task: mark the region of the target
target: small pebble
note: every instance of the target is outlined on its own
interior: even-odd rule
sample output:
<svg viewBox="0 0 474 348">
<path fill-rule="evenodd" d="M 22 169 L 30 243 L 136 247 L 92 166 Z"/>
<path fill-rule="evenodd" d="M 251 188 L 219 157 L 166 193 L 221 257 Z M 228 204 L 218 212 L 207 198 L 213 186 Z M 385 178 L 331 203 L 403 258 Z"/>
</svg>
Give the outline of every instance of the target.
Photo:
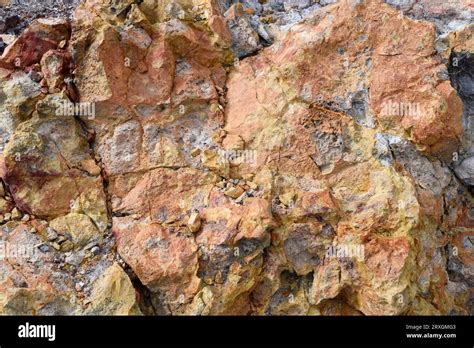
<svg viewBox="0 0 474 348">
<path fill-rule="evenodd" d="M 198 156 L 201 152 L 202 151 L 198 148 L 194 148 L 191 152 L 190 154 L 193 158 L 194 157 Z"/>
<path fill-rule="evenodd" d="M 243 201 L 247 196 L 248 195 L 244 192 L 242 195 L 237 198 L 235 202 L 239 204 L 243 202 Z"/>
<path fill-rule="evenodd" d="M 92 243 L 88 243 L 84 248 L 84 250 L 88 250 L 93 248 L 96 244 L 95 242 L 90 242 Z"/>
<path fill-rule="evenodd" d="M 80 290 L 81 292 L 84 286 L 84 283 L 83 282 L 79 282 L 75 284 L 75 287 L 76 291 L 80 292 Z"/>
<path fill-rule="evenodd" d="M 39 249 L 41 252 L 45 253 L 49 251 L 49 246 L 45 244 L 44 244 L 40 246 Z"/>
<path fill-rule="evenodd" d="M 22 214 L 21 213 L 18 209 L 18 208 L 15 207 L 12 211 L 11 214 L 11 218 L 15 220 L 21 219 L 22 218 Z"/>
<path fill-rule="evenodd" d="M 69 240 L 67 240 L 61 244 L 60 249 L 63 252 L 71 251 L 74 248 L 74 244 Z"/>
<path fill-rule="evenodd" d="M 218 108 L 218 104 L 216 103 L 212 103 L 210 107 L 210 112 L 213 113 L 217 112 Z"/>
<path fill-rule="evenodd" d="M 178 221 L 178 217 L 174 216 L 169 217 L 164 223 L 167 224 L 171 224 L 177 221 Z"/>
<path fill-rule="evenodd" d="M 229 197 L 236 199 L 240 197 L 245 191 L 242 188 L 238 187 L 232 187 L 225 191 L 224 194 Z"/>
<path fill-rule="evenodd" d="M 256 190 L 258 187 L 259 186 L 255 183 L 251 181 L 247 181 L 246 183 L 252 190 Z"/>
<path fill-rule="evenodd" d="M 198 213 L 195 212 L 190 215 L 187 225 L 190 232 L 194 233 L 198 232 L 201 226 L 201 218 Z"/>
<path fill-rule="evenodd" d="M 57 233 L 53 228 L 49 227 L 47 229 L 47 240 L 49 241 L 53 241 L 57 239 L 58 238 L 58 234 Z"/>
</svg>

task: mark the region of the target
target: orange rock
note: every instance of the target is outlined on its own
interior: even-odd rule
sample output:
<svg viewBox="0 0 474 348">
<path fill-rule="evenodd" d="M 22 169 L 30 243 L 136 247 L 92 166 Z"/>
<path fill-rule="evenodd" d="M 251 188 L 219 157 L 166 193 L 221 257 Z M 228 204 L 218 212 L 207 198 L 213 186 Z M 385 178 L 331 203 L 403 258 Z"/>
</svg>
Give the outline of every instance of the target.
<svg viewBox="0 0 474 348">
<path fill-rule="evenodd" d="M 156 224 L 148 224 L 141 222 L 135 222 L 129 218 L 114 218 L 114 232 L 117 239 L 117 248 L 120 255 L 132 268 L 143 284 L 154 290 L 160 290 L 167 299 L 176 305 L 189 301 L 197 292 L 200 281 L 196 274 L 198 267 L 197 246 L 193 239 L 186 236 L 182 231 L 163 228 Z"/>
</svg>

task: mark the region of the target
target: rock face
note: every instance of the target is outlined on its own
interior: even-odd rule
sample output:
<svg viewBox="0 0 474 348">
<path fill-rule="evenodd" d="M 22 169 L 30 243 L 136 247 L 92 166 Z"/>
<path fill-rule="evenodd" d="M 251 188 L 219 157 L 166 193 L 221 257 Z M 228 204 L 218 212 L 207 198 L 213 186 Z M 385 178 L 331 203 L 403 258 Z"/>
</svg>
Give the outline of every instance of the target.
<svg viewBox="0 0 474 348">
<path fill-rule="evenodd" d="M 469 189 L 474 185 L 472 79 L 474 75 L 472 27 L 458 19 L 473 11 L 468 3 L 458 2 L 447 17 L 428 1 L 408 7 L 393 1 L 228 1 L 206 0 L 152 1 L 117 1 L 87 0 L 80 4 L 71 23 L 60 20 L 37 20 L 8 46 L 0 59 L 0 118 L 1 176 L 0 218 L 5 257 L 0 257 L 0 314 L 176 315 L 322 315 L 473 314 L 473 275 L 474 201 Z"/>
</svg>

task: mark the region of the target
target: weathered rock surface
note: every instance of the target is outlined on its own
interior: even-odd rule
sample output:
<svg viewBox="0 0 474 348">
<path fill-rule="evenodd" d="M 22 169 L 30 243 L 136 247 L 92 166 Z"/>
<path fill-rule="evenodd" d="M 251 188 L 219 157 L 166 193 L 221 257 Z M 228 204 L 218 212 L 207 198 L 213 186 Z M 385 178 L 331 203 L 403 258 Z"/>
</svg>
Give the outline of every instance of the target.
<svg viewBox="0 0 474 348">
<path fill-rule="evenodd" d="M 39 63 L 41 58 L 48 50 L 55 49 L 61 41 L 68 39 L 70 34 L 69 25 L 67 21 L 62 19 L 38 19 L 31 24 L 15 41 L 6 48 L 0 59 L 0 67 L 10 68 L 15 67 L 19 67 L 23 69 L 32 65 L 32 64 Z"/>
<path fill-rule="evenodd" d="M 92 294 L 89 301 L 90 301 L 91 305 L 86 313 L 92 315 L 137 315 L 141 314 L 138 306 L 136 292 L 128 276 L 120 266 L 116 262 L 113 265 L 106 269 L 104 273 L 97 279 L 93 285 Z"/>
<path fill-rule="evenodd" d="M 72 21 L 36 21 L 8 47 L 0 60 L 0 132 L 2 189 L 0 203 L 2 240 L 15 249 L 24 244 L 33 255 L 0 258 L 0 314 L 60 314 L 323 315 L 472 314 L 474 201 L 469 188 L 474 185 L 472 109 L 473 33 L 466 14 L 473 12 L 468 3 L 450 4 L 446 15 L 429 1 L 421 1 L 408 7 L 395 1 L 226 1 L 204 0 L 106 2 L 99 0 L 82 1 Z M 453 16 L 465 21 L 449 23 Z"/>
</svg>

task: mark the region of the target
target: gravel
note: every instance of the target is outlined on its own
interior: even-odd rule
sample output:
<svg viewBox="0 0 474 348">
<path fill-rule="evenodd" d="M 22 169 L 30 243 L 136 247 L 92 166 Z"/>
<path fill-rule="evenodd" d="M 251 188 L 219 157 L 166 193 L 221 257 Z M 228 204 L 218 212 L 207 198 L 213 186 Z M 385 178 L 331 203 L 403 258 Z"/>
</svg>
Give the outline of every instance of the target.
<svg viewBox="0 0 474 348">
<path fill-rule="evenodd" d="M 76 7 L 79 4 L 80 0 L 11 0 L 9 5 L 2 7 L 0 5 L 0 34 L 9 34 L 18 35 L 34 20 L 38 18 L 56 17 L 57 18 L 71 18 Z"/>
</svg>

